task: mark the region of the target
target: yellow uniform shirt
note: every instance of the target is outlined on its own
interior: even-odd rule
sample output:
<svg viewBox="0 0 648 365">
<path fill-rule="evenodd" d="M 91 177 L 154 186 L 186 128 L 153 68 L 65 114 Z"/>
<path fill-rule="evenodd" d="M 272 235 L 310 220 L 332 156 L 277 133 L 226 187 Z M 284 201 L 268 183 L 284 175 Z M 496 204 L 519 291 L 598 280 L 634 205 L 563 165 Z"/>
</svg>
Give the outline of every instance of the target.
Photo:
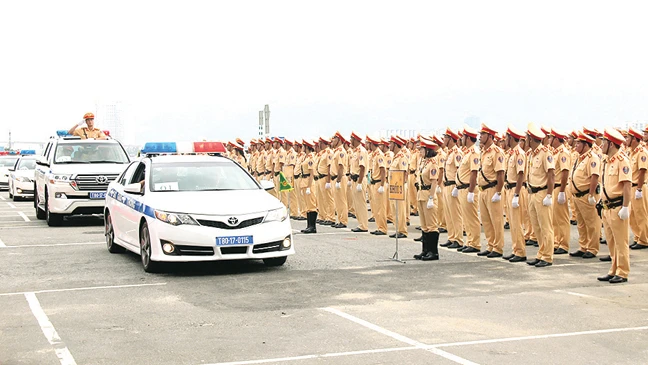
<svg viewBox="0 0 648 365">
<path fill-rule="evenodd" d="M 525 153 L 519 145 L 516 145 L 516 147 L 511 149 L 509 155 L 508 160 L 506 165 L 505 182 L 506 185 L 515 184 L 517 183 L 517 177 L 519 173 L 526 173 L 526 165 L 527 157 Z"/>
<path fill-rule="evenodd" d="M 78 128 L 74 131 L 73 136 L 78 136 L 82 139 L 94 138 L 95 139 L 102 138 L 106 138 L 105 134 L 101 130 L 97 128 L 93 128 L 91 129 L 87 127 L 82 127 L 84 128 Z"/>
<path fill-rule="evenodd" d="M 527 181 L 530 188 L 539 188 L 547 186 L 548 177 L 548 173 L 555 168 L 553 157 L 547 147 L 540 145 L 530 155 L 528 162 L 528 172 Z"/>
<path fill-rule="evenodd" d="M 648 170 L 648 152 L 643 145 L 639 145 L 638 147 L 632 150 L 631 159 L 632 182 L 633 186 L 637 186 L 639 179 L 639 174 L 641 170 Z"/>
<path fill-rule="evenodd" d="M 601 164 L 599 156 L 590 151 L 580 156 L 576 162 L 574 169 L 571 174 L 572 178 L 572 186 L 576 188 L 577 190 L 582 192 L 589 191 L 591 178 L 592 175 L 600 176 L 601 170 Z"/>
<path fill-rule="evenodd" d="M 331 172 L 331 179 L 338 179 L 339 165 L 342 165 L 342 170 L 341 174 L 345 176 L 348 171 L 347 158 L 347 154 L 345 149 L 341 145 L 332 151 Z"/>
<path fill-rule="evenodd" d="M 472 171 L 478 171 L 480 166 L 480 158 L 475 146 L 474 145 L 471 147 L 466 149 L 463 157 L 457 171 L 457 185 L 468 185 L 470 182 L 470 178 Z"/>
<path fill-rule="evenodd" d="M 605 163 L 602 178 L 602 192 L 603 190 L 602 198 L 606 200 L 617 198 L 623 195 L 623 182 L 632 180 L 632 172 L 630 168 L 630 161 L 623 151 L 619 150 L 616 154 L 609 158 L 607 162 Z"/>
<path fill-rule="evenodd" d="M 446 157 L 443 170 L 444 176 L 444 182 L 454 182 L 456 177 L 457 170 L 461 163 L 462 158 L 462 154 L 460 150 L 457 146 L 452 147 L 454 148 L 449 149 L 448 153 Z"/>
<path fill-rule="evenodd" d="M 360 169 L 361 165 L 365 167 L 365 175 L 367 171 L 368 161 L 368 154 L 365 148 L 361 145 L 353 150 L 350 161 L 350 171 L 351 177 L 356 179 L 353 181 L 357 181 L 357 176 L 359 177 Z"/>
<path fill-rule="evenodd" d="M 372 171 L 371 175 L 372 181 L 384 181 L 385 177 L 381 172 L 380 167 L 387 169 L 387 164 L 386 166 L 387 161 L 384 154 L 380 149 L 376 148 L 372 155 Z"/>
<path fill-rule="evenodd" d="M 571 157 L 570 153 L 564 145 L 561 145 L 553 151 L 553 156 L 555 168 L 554 170 L 555 176 L 555 184 L 560 184 L 561 179 L 561 175 L 563 171 L 568 171 L 568 176 L 572 165 Z"/>
</svg>

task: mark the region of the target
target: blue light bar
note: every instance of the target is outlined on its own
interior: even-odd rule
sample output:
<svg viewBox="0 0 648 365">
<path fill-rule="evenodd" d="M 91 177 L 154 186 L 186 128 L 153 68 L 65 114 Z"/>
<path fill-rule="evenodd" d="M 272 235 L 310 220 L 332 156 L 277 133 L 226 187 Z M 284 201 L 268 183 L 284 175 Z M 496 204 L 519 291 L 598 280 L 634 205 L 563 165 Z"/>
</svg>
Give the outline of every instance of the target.
<svg viewBox="0 0 648 365">
<path fill-rule="evenodd" d="M 177 153 L 177 147 L 175 142 L 147 142 L 144 146 L 141 153 Z"/>
<path fill-rule="evenodd" d="M 57 130 L 56 132 L 59 137 L 71 136 L 68 132 L 67 130 Z"/>
<path fill-rule="evenodd" d="M 36 154 L 35 150 L 21 150 L 20 153 L 22 155 L 34 155 Z"/>
</svg>

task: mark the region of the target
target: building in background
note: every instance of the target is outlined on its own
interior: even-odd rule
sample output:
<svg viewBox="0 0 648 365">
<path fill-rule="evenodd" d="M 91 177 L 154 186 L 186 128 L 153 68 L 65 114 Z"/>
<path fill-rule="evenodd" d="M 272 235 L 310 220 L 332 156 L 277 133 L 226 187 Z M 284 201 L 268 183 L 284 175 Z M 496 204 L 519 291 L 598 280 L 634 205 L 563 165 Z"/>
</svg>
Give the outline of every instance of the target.
<svg viewBox="0 0 648 365">
<path fill-rule="evenodd" d="M 118 140 L 123 144 L 134 144 L 134 137 L 130 131 L 130 123 L 133 123 L 129 119 L 129 109 L 126 103 L 119 101 L 98 100 L 96 103 L 96 114 L 95 118 L 97 127 L 101 129 L 110 131 L 111 137 Z"/>
</svg>

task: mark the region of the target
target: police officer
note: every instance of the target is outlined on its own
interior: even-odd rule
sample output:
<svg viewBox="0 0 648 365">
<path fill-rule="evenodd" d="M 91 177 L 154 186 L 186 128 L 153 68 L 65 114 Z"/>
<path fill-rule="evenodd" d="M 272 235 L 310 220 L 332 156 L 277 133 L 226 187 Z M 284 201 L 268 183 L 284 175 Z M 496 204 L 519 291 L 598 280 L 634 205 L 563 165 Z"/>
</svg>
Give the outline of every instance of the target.
<svg viewBox="0 0 648 365">
<path fill-rule="evenodd" d="M 447 153 L 444 147 L 444 141 L 440 138 L 435 135 L 430 138 L 438 146 L 436 159 L 439 170 L 438 179 L 439 180 L 436 189 L 436 191 L 431 193 L 441 195 L 442 191 L 441 186 L 443 186 L 443 176 L 444 172 L 445 162 L 447 158 Z M 447 233 L 447 226 L 445 202 L 444 199 L 438 199 L 438 204 L 437 211 L 439 226 L 439 233 Z"/>
<path fill-rule="evenodd" d="M 366 204 L 367 188 L 366 175 L 367 177 L 368 153 L 362 143 L 362 138 L 352 131 L 350 140 L 352 149 L 352 153 L 350 161 L 350 178 L 353 182 L 350 189 L 353 194 L 353 200 L 355 207 L 355 213 L 358 223 L 358 227 L 352 229 L 353 232 L 368 232 L 368 213 Z"/>
<path fill-rule="evenodd" d="M 519 142 L 524 137 L 524 133 L 509 124 L 506 134 L 505 140 L 509 149 L 508 160 L 506 165 L 507 169 L 505 175 L 505 199 L 510 202 L 508 212 L 512 245 L 512 254 L 502 257 L 506 260 L 513 262 L 524 262 L 527 260 L 526 253 L 526 248 L 522 225 L 522 217 L 521 213 L 528 208 L 528 203 L 525 196 L 519 194 L 524 191 L 526 175 L 526 155 Z"/>
<path fill-rule="evenodd" d="M 330 173 L 330 168 L 333 157 L 331 149 L 329 148 L 331 140 L 320 136 L 319 141 L 320 152 L 319 153 L 315 179 L 317 181 L 318 189 L 317 194 L 322 220 L 321 225 L 333 225 L 335 220 L 334 214 L 334 201 Z"/>
<path fill-rule="evenodd" d="M 611 283 L 618 283 L 627 282 L 630 266 L 628 241 L 629 237 L 629 224 L 632 176 L 628 157 L 619 148 L 625 143 L 625 139 L 617 130 L 610 128 L 605 128 L 603 136 L 602 152 L 609 157 L 604 164 L 602 178 L 602 201 L 603 209 L 601 214 L 612 261 L 611 267 L 607 275 L 597 279 L 601 281 L 607 281 Z"/>
<path fill-rule="evenodd" d="M 293 190 L 282 192 L 285 204 L 287 204 L 289 209 L 291 219 L 297 219 L 299 215 L 297 191 L 298 191 L 295 180 L 295 170 L 297 159 L 297 153 L 294 148 L 294 142 L 286 138 L 284 141 L 285 162 L 282 169 L 285 178 L 293 189 Z"/>
<path fill-rule="evenodd" d="M 387 218 L 386 214 L 387 198 L 387 193 L 385 190 L 387 174 L 386 162 L 386 158 L 383 152 L 379 147 L 382 143 L 380 138 L 372 137 L 367 137 L 368 143 L 372 144 L 373 153 L 371 158 L 372 162 L 370 187 L 373 197 L 371 205 L 373 216 L 377 225 L 377 229 L 371 233 L 375 235 L 387 235 Z"/>
<path fill-rule="evenodd" d="M 275 188 L 274 190 L 277 197 L 286 207 L 288 206 L 286 194 L 280 191 L 280 173 L 286 163 L 286 153 L 284 147 L 284 140 L 280 138 L 276 137 L 273 140 L 273 153 L 272 176 L 274 183 Z"/>
<path fill-rule="evenodd" d="M 453 198 L 451 194 L 456 184 L 456 177 L 457 171 L 462 159 L 462 154 L 457 142 L 461 137 L 451 129 L 447 128 L 444 135 L 444 145 L 447 151 L 442 173 L 442 198 L 445 204 L 446 219 L 447 225 L 448 241 L 440 246 L 451 248 L 458 248 L 463 246 L 463 217 L 461 213 L 461 205 L 458 199 Z"/>
<path fill-rule="evenodd" d="M 550 145 L 553 149 L 553 155 L 555 170 L 553 200 L 552 204 L 553 208 L 553 216 L 554 238 L 553 244 L 554 254 L 567 254 L 569 249 L 570 235 L 571 228 L 570 223 L 570 214 L 568 202 L 570 191 L 567 187 L 572 162 L 570 152 L 564 143 L 569 134 L 552 128 L 549 141 Z"/>
<path fill-rule="evenodd" d="M 86 139 L 90 138 L 102 140 L 106 140 L 107 138 L 104 132 L 94 126 L 94 113 L 87 113 L 83 116 L 83 120 L 71 128 L 67 133 L 74 136 L 78 136 L 82 139 Z M 87 127 L 80 128 L 84 123 Z"/>
<path fill-rule="evenodd" d="M 396 136 L 392 136 L 390 139 L 390 149 L 394 154 L 389 170 L 390 172 L 397 171 L 403 171 L 404 173 L 403 185 L 404 193 L 405 197 L 407 193 L 407 185 L 406 185 L 409 163 L 405 154 L 402 150 L 404 146 L 404 141 Z M 394 208 L 394 214 L 398 213 L 397 220 L 398 225 L 396 228 L 396 233 L 389 236 L 392 238 L 406 238 L 408 233 L 407 228 L 407 200 L 392 200 L 392 205 Z"/>
<path fill-rule="evenodd" d="M 305 154 L 301 160 L 299 167 L 300 178 L 299 180 L 299 188 L 303 197 L 303 209 L 306 213 L 307 219 L 307 225 L 306 229 L 302 230 L 302 233 L 316 233 L 316 223 L 318 214 L 315 193 L 316 188 L 314 178 L 316 171 L 314 144 L 308 140 L 303 140 L 303 148 Z"/>
<path fill-rule="evenodd" d="M 464 146 L 463 158 L 457 170 L 456 180 L 456 184 L 451 193 L 452 197 L 460 201 L 464 226 L 467 237 L 466 244 L 457 250 L 464 253 L 471 253 L 480 252 L 481 247 L 480 240 L 481 228 L 478 213 L 478 198 L 479 190 L 476 189 L 477 185 L 477 176 L 480 164 L 480 157 L 475 145 L 478 133 L 475 129 L 465 126 L 463 132 L 462 142 Z"/>
<path fill-rule="evenodd" d="M 504 174 L 505 170 L 504 159 L 504 153 L 496 144 L 494 139 L 497 134 L 497 132 L 485 124 L 482 124 L 480 132 L 480 147 L 482 150 L 480 158 L 480 162 L 479 173 L 477 178 L 480 191 L 481 191 L 479 199 L 481 221 L 488 244 L 487 249 L 478 253 L 478 256 L 485 256 L 489 258 L 502 257 L 504 244 L 504 228 L 502 212 L 501 192 L 504 184 Z"/>
<path fill-rule="evenodd" d="M 299 215 L 294 219 L 299 220 L 307 220 L 307 214 L 306 214 L 304 197 L 300 188 L 301 184 L 301 166 L 305 157 L 303 142 L 304 141 L 296 140 L 295 139 L 293 148 L 296 154 L 295 163 L 294 179 L 295 183 L 295 188 L 297 199 L 297 204 Z"/>
<path fill-rule="evenodd" d="M 238 143 L 234 143 L 233 146 L 233 153 L 231 157 L 231 159 L 238 163 L 240 166 L 247 170 L 248 168 L 247 158 L 245 156 L 244 151 L 244 147 Z"/>
<path fill-rule="evenodd" d="M 641 132 L 631 127 L 626 138 L 626 144 L 628 148 L 631 165 L 632 177 L 632 189 L 631 193 L 632 201 L 630 205 L 630 226 L 634 235 L 634 241 L 630 248 L 634 250 L 644 249 L 648 248 L 648 196 L 643 195 L 643 189 L 646 179 L 646 172 L 648 168 L 648 151 L 645 146 L 641 141 L 643 136 Z"/>
<path fill-rule="evenodd" d="M 418 164 L 420 157 L 419 151 L 416 147 L 416 142 L 414 138 L 410 138 L 407 144 L 407 148 L 410 152 L 409 164 L 408 185 L 408 193 L 410 208 L 410 215 L 414 216 L 418 216 L 417 189 L 416 190 L 417 180 L 417 176 Z"/>
<path fill-rule="evenodd" d="M 599 199 L 600 188 L 598 187 L 599 176 L 601 172 L 601 160 L 598 154 L 594 153 L 591 149 L 595 139 L 581 131 L 577 137 L 576 146 L 576 150 L 579 154 L 579 158 L 575 161 L 571 176 L 574 201 L 576 209 L 576 214 L 577 226 L 579 234 L 579 250 L 570 253 L 571 257 L 593 258 L 598 254 L 600 243 L 600 235 L 601 219 L 598 215 L 596 205 Z"/>
<path fill-rule="evenodd" d="M 554 161 L 548 147 L 542 144 L 546 137 L 544 133 L 534 125 L 530 124 L 528 128 L 527 135 L 532 152 L 527 163 L 527 185 L 530 196 L 529 201 L 529 211 L 530 219 L 539 240 L 539 249 L 535 259 L 526 263 L 536 267 L 544 267 L 551 266 L 553 261 L 553 245 L 554 235 L 552 223 L 552 204 L 555 175 L 554 174 Z"/>
<path fill-rule="evenodd" d="M 425 138 L 420 138 L 420 154 L 422 157 L 419 167 L 419 190 L 417 196 L 422 234 L 422 252 L 418 255 L 414 255 L 414 258 L 425 261 L 439 260 L 438 247 L 438 242 L 439 238 L 437 210 L 438 195 L 435 193 L 439 175 L 438 164 L 436 157 L 436 152 L 439 147 L 435 142 Z"/>
<path fill-rule="evenodd" d="M 346 228 L 348 223 L 348 205 L 346 196 L 347 192 L 347 173 L 348 171 L 346 151 L 343 145 L 346 140 L 338 130 L 332 138 L 332 161 L 330 165 L 330 178 L 335 187 L 333 194 L 335 210 L 337 214 L 338 223 L 331 226 L 334 228 Z"/>
</svg>

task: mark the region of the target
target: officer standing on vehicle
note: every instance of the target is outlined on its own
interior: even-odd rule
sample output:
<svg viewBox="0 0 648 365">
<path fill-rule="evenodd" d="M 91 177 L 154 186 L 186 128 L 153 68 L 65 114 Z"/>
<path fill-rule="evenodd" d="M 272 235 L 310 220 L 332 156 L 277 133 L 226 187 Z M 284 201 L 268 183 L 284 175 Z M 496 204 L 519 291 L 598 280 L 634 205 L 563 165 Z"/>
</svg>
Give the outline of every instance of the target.
<svg viewBox="0 0 648 365">
<path fill-rule="evenodd" d="M 99 129 L 94 126 L 94 113 L 87 113 L 83 116 L 83 120 L 69 130 L 68 134 L 75 136 L 78 136 L 82 139 L 86 139 L 90 138 L 102 140 L 106 140 L 107 138 L 105 134 Z M 80 127 L 85 124 L 87 127 Z"/>
<path fill-rule="evenodd" d="M 602 216 L 603 224 L 612 262 L 608 275 L 598 278 L 599 281 L 607 281 L 611 283 L 618 283 L 627 282 L 630 269 L 630 262 L 628 242 L 629 236 L 629 219 L 630 213 L 629 206 L 631 199 L 631 190 L 632 178 L 629 159 L 619 148 L 625 143 L 625 139 L 617 130 L 610 128 L 605 128 L 603 136 L 602 152 L 609 157 L 604 164 L 602 178 Z"/>
</svg>

